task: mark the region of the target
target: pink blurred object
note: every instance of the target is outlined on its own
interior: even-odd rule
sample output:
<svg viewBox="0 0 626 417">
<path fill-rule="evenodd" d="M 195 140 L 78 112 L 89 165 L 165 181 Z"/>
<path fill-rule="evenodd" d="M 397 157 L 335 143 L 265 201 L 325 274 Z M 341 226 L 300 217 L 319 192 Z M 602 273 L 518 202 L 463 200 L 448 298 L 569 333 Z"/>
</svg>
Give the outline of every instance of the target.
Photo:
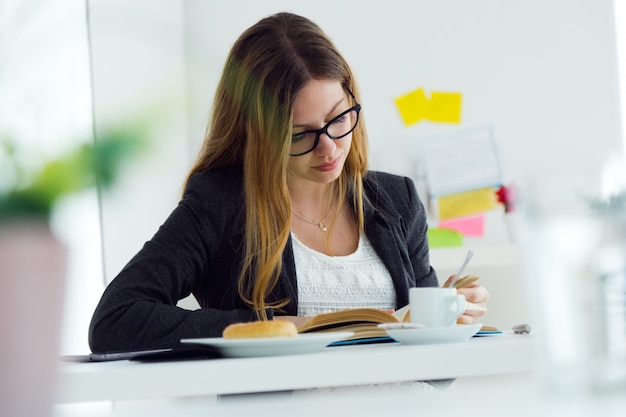
<svg viewBox="0 0 626 417">
<path fill-rule="evenodd" d="M 456 230 L 465 236 L 480 237 L 484 236 L 485 224 L 485 215 L 482 214 L 477 215 L 440 221 L 439 227 Z"/>
<path fill-rule="evenodd" d="M 0 416 L 23 417 L 45 417 L 53 415 L 53 406 L 56 386 L 63 303 L 66 276 L 67 248 L 57 240 L 44 223 L 0 223 L 0 333 L 2 340 L 0 346 Z"/>
</svg>

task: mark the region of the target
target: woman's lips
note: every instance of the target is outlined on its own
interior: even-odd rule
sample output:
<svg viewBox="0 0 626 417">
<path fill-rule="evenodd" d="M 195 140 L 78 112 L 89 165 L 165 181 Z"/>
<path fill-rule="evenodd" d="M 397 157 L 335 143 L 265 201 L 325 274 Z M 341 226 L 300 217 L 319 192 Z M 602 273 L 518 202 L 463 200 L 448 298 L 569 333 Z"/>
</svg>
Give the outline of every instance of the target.
<svg viewBox="0 0 626 417">
<path fill-rule="evenodd" d="M 339 162 L 340 158 L 338 157 L 332 161 L 327 163 L 316 166 L 313 168 L 325 172 L 334 170 L 337 166 Z"/>
</svg>

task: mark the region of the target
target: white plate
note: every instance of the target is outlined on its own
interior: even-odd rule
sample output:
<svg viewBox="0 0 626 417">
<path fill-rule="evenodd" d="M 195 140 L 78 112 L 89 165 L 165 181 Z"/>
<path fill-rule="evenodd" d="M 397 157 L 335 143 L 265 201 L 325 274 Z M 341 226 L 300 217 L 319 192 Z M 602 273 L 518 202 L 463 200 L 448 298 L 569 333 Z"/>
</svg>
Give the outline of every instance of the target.
<svg viewBox="0 0 626 417">
<path fill-rule="evenodd" d="M 312 333 L 300 334 L 295 337 L 277 337 L 257 338 L 235 339 L 213 338 L 182 339 L 181 343 L 202 344 L 213 346 L 220 350 L 225 357 L 250 357 L 273 356 L 291 355 L 311 353 L 320 351 L 330 344 L 347 338 L 353 336 L 354 332 L 327 332 L 325 333 Z"/>
<path fill-rule="evenodd" d="M 425 344 L 446 343 L 465 342 L 482 328 L 482 324 L 465 324 L 461 325 L 456 325 L 448 327 L 427 328 L 415 329 L 398 329 L 394 330 L 388 329 L 387 332 L 390 337 L 403 344 Z"/>
</svg>

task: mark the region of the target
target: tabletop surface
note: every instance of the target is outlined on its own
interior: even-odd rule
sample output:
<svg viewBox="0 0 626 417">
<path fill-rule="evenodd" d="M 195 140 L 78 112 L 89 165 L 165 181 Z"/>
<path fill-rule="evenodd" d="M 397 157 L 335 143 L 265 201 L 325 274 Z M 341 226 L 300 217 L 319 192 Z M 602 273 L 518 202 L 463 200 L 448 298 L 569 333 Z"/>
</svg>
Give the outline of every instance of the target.
<svg viewBox="0 0 626 417">
<path fill-rule="evenodd" d="M 495 337 L 475 337 L 466 342 L 456 343 L 417 345 L 404 345 L 397 343 L 330 347 L 316 353 L 268 357 L 210 359 L 147 363 L 128 361 L 93 363 L 60 363 L 58 402 L 63 403 L 92 401 L 145 399 L 269 392 L 338 386 L 376 384 L 392 382 L 427 380 L 520 373 L 536 370 L 540 365 L 540 352 L 539 339 L 534 335 L 519 335 L 506 333 Z"/>
</svg>

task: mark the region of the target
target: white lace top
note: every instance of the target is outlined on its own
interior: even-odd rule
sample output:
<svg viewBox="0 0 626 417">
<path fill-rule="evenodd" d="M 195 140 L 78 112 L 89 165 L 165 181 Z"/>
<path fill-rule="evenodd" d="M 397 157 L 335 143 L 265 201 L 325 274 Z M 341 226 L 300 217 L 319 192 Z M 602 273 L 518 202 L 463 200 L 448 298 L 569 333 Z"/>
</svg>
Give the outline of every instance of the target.
<svg viewBox="0 0 626 417">
<path fill-rule="evenodd" d="M 293 248 L 298 284 L 298 316 L 312 316 L 322 313 L 352 308 L 367 307 L 383 309 L 394 309 L 396 305 L 396 298 L 394 286 L 390 274 L 365 236 L 360 237 L 357 249 L 354 253 L 346 256 L 327 256 L 308 247 L 298 240 L 297 236 L 292 233 Z"/>
</svg>

